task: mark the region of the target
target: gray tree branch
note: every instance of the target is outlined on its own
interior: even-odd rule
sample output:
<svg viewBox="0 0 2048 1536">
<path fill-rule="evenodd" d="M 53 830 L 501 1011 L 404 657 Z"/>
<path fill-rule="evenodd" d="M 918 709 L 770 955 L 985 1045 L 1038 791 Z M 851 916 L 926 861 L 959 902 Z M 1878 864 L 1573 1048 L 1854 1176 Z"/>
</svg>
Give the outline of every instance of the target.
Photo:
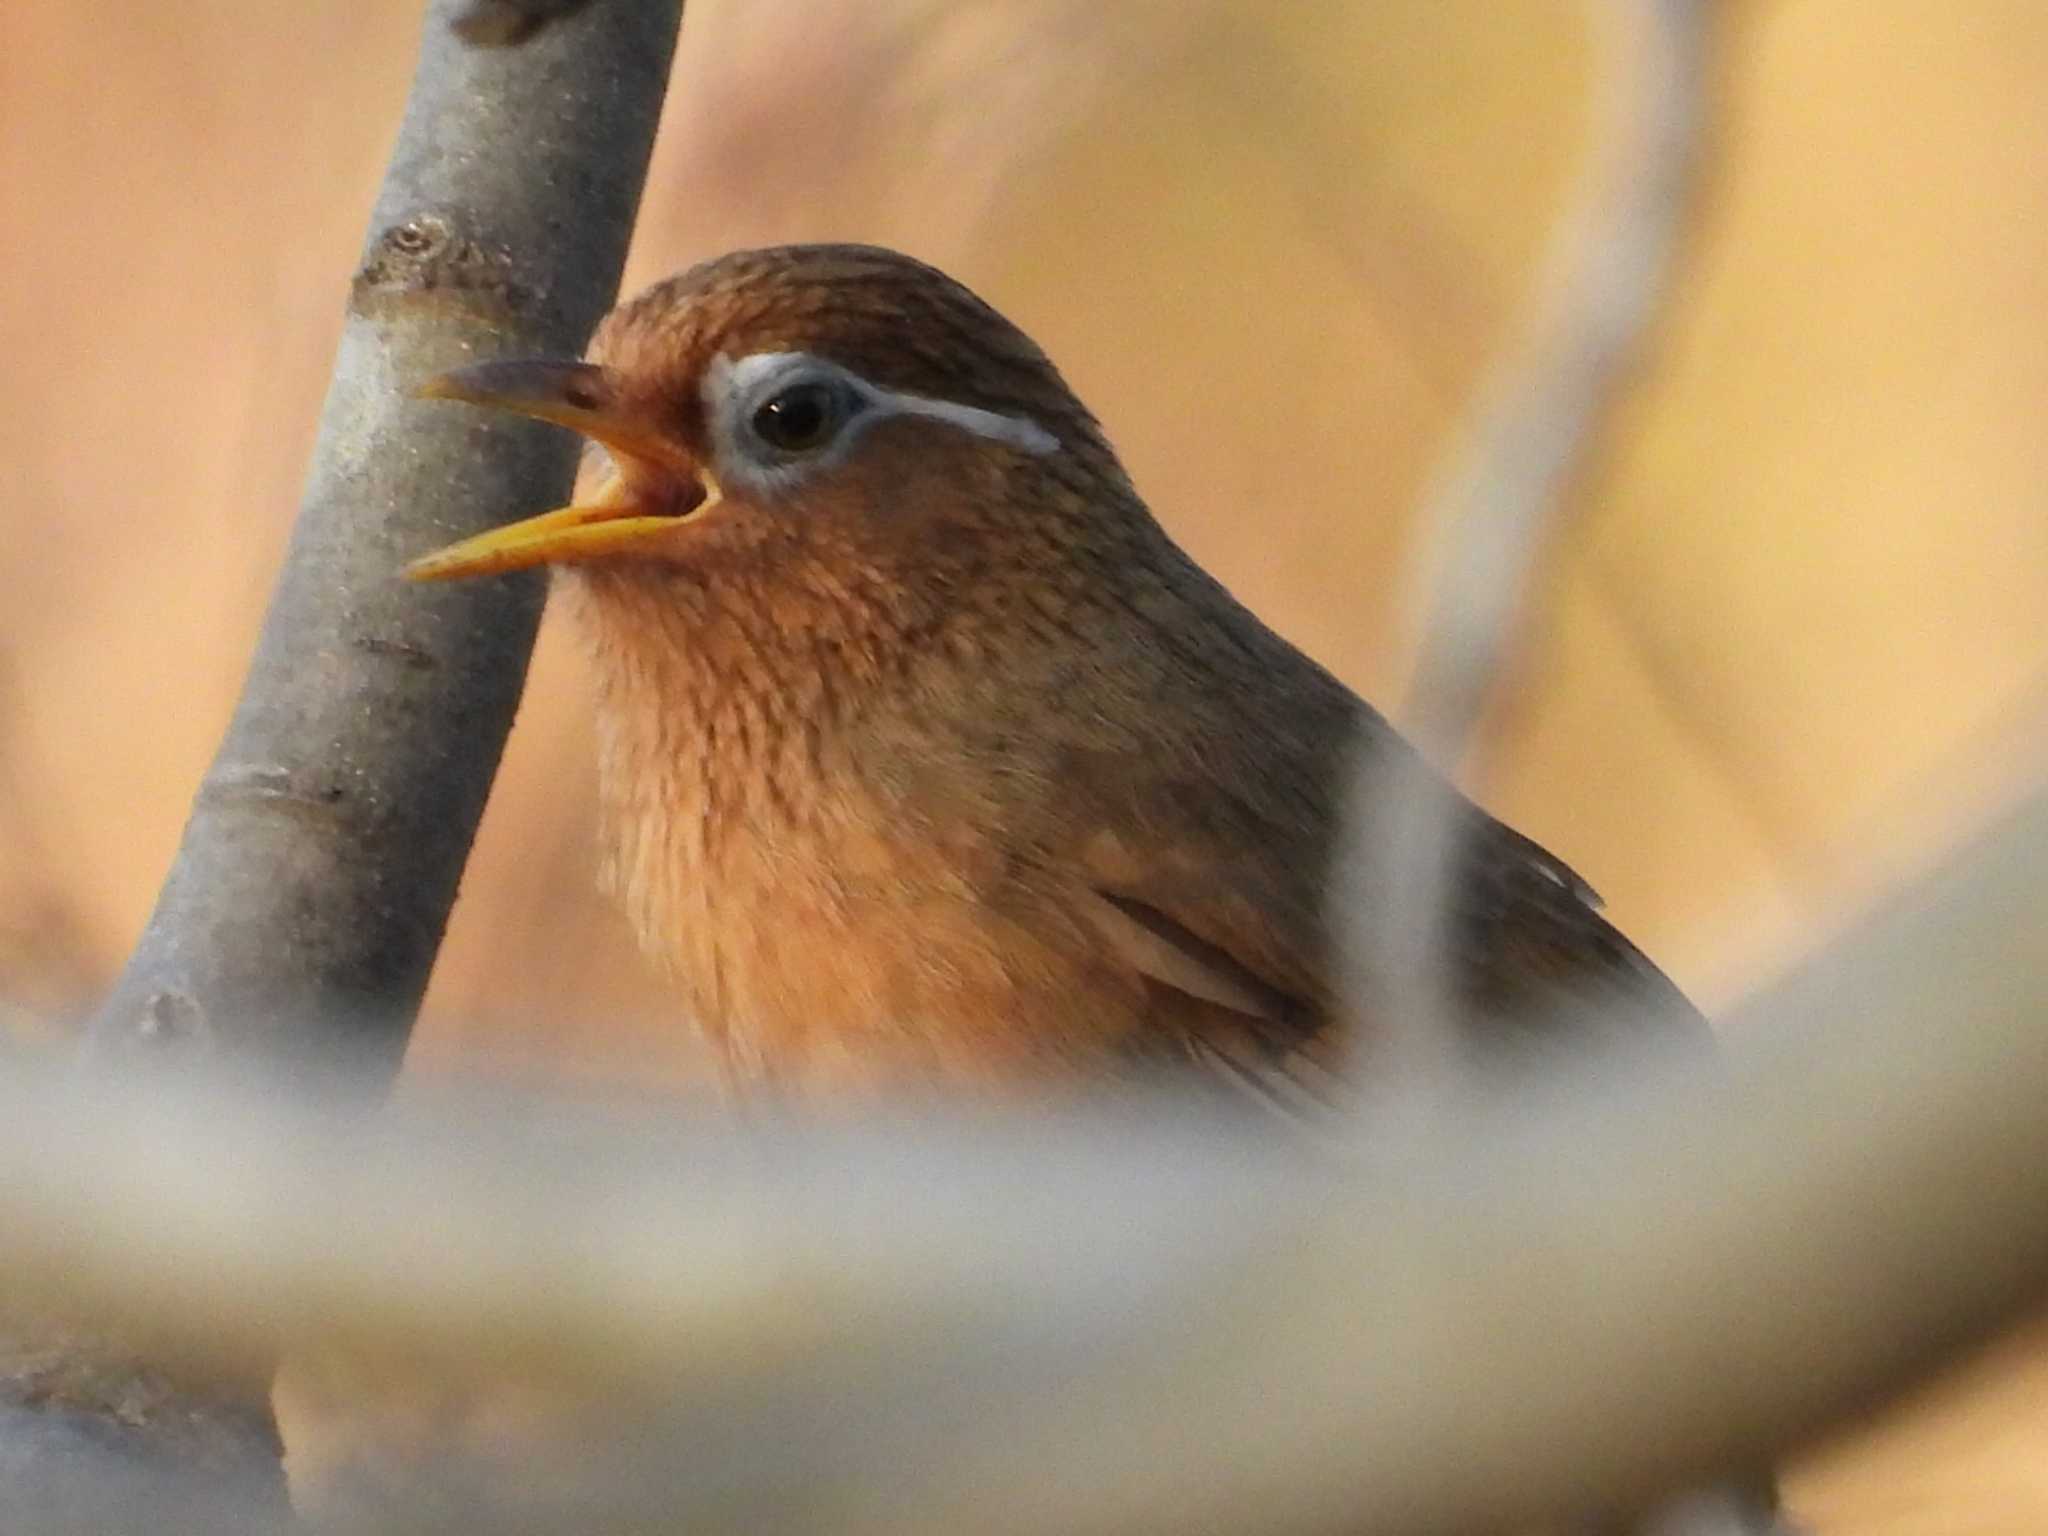
<svg viewBox="0 0 2048 1536">
<path fill-rule="evenodd" d="M 439 0 L 428 18 L 418 74 L 355 281 L 304 501 L 235 717 L 203 785 L 152 919 L 91 1033 L 100 1050 L 209 1041 L 232 1058 L 252 1051 L 335 1060 L 384 1078 L 399 1060 L 516 705 L 544 590 L 536 578 L 421 590 L 396 579 L 406 560 L 435 545 L 567 497 L 576 450 L 565 434 L 535 424 L 438 411 L 410 401 L 407 386 L 440 370 L 499 352 L 575 353 L 615 295 L 679 26 L 680 0 L 615 0 L 564 20 L 517 49 L 470 49 L 449 30 L 455 4 Z"/>
<path fill-rule="evenodd" d="M 451 31 L 457 0 L 434 0 L 406 113 L 354 282 L 309 481 L 242 695 L 143 937 L 87 1035 L 89 1064 L 193 1058 L 344 1069 L 365 1089 L 381 1088 L 398 1065 L 519 696 L 543 590 L 529 578 L 426 592 L 396 579 L 403 562 L 431 546 L 563 498 L 573 478 L 574 448 L 549 429 L 416 408 L 405 387 L 430 373 L 500 351 L 575 352 L 614 297 L 638 204 L 680 20 L 681 0 L 614 0 L 561 22 L 519 49 L 472 50 Z M 209 1471 L 259 1484 L 256 1497 L 276 1514 L 279 1475 L 265 1359 L 245 1359 L 231 1376 L 179 1381 L 136 1361 L 125 1345 L 38 1314 L 0 1310 L 0 1503 L 62 1511 L 92 1529 L 108 1488 L 164 1473 L 189 1505 Z"/>
</svg>

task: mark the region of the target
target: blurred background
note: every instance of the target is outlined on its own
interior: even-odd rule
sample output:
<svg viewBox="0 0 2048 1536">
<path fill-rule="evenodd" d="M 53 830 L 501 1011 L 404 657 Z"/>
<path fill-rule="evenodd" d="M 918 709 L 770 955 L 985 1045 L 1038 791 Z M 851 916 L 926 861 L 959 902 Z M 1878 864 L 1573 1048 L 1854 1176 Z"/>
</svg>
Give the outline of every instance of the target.
<svg viewBox="0 0 2048 1536">
<path fill-rule="evenodd" d="M 2048 7 L 2031 0 L 1732 0 L 1715 9 L 1714 97 L 1703 188 L 1651 359 L 1588 477 L 1472 779 L 1487 804 L 1573 861 L 1635 936 L 1709 1007 L 1722 1005 L 1927 861 L 2048 759 Z M 692 0 L 627 287 L 736 245 L 844 237 L 897 245 L 954 271 L 1037 337 L 1104 421 L 1162 520 L 1247 602 L 1371 697 L 1396 698 L 1410 653 L 1399 583 L 1420 504 L 1486 368 L 1509 344 L 1592 128 L 1598 40 L 1565 0 Z M 0 12 L 0 584 L 0 1020 L 18 1033 L 55 1035 L 110 978 L 141 925 L 234 696 L 295 502 L 349 279 L 415 53 L 416 0 L 197 0 L 179 7 L 16 0 Z M 550 624 L 414 1048 L 412 1068 L 686 1082 L 690 1043 L 593 885 L 589 748 L 580 657 Z M 1824 1536 L 2048 1530 L 2048 1355 L 2023 1338 L 1819 1457 L 1794 1480 L 1794 1508 Z"/>
</svg>

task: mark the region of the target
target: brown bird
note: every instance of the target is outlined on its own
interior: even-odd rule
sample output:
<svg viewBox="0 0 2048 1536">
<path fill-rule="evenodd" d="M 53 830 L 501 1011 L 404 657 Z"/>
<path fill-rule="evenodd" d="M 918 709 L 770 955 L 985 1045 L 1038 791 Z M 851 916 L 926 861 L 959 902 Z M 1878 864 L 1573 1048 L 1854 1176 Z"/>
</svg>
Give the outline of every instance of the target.
<svg viewBox="0 0 2048 1536">
<path fill-rule="evenodd" d="M 590 501 L 482 535 L 416 561 L 407 574 L 433 580 L 547 564 L 594 655 L 608 883 L 737 1077 L 803 1087 L 872 1083 L 1020 1085 L 1094 1077 L 1129 1063 L 1198 1057 L 1284 1094 L 1319 1083 L 1345 1050 L 1326 894 L 1359 756 L 1410 751 L 1378 713 L 1243 607 L 1175 545 L 1141 500 L 1097 423 L 1032 340 L 958 283 L 902 254 L 840 244 L 740 252 L 698 266 L 619 307 L 599 327 L 587 361 L 491 362 L 436 379 L 422 393 L 509 409 L 577 429 L 609 453 L 609 478 Z M 1599 913 L 1585 883 L 1537 845 L 1459 801 L 1467 821 L 1450 930 L 1454 994 L 1475 1040 L 1503 1038 L 1621 1001 L 1670 1014 L 1676 991 Z"/>
<path fill-rule="evenodd" d="M 1412 751 L 1378 713 L 1244 608 L 1175 545 L 1141 500 L 1097 423 L 1032 340 L 954 280 L 889 250 L 832 244 L 741 252 L 700 265 L 622 305 L 598 329 L 587 361 L 490 362 L 435 379 L 422 393 L 512 410 L 578 430 L 609 454 L 609 474 L 591 500 L 455 544 L 410 566 L 413 578 L 439 580 L 548 564 L 595 660 L 601 791 L 611 886 L 737 1078 L 809 1090 L 868 1085 L 1023 1088 L 1098 1080 L 1137 1064 L 1197 1060 L 1285 1108 L 1330 1094 L 1349 1042 L 1326 895 L 1360 758 Z M 1640 1017 L 1688 1017 L 1677 990 L 1601 916 L 1585 883 L 1531 841 L 1454 798 L 1462 831 L 1447 942 L 1460 1023 L 1476 1044 L 1532 1038 L 1621 1004 Z M 1768 1495 L 1728 1494 L 1724 1531 L 1769 1529 Z"/>
</svg>

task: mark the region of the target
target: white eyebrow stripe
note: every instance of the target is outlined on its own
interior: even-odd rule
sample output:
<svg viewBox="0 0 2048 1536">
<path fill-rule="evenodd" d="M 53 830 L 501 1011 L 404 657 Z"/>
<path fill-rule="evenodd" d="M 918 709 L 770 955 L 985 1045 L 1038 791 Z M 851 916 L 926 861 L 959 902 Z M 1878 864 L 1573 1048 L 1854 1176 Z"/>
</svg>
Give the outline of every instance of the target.
<svg viewBox="0 0 2048 1536">
<path fill-rule="evenodd" d="M 1060 450 L 1059 438 L 1029 417 L 992 411 L 979 407 L 888 390 L 835 363 L 803 352 L 762 352 L 731 360 L 723 356 L 716 357 L 706 379 L 707 404 L 714 404 L 714 397 L 732 398 L 746 394 L 762 377 L 806 368 L 827 371 L 839 377 L 862 397 L 877 420 L 896 415 L 911 415 L 946 422 L 985 439 L 1001 443 L 1034 455 L 1047 455 Z"/>
<path fill-rule="evenodd" d="M 875 407 L 887 414 L 915 415 L 949 423 L 983 438 L 1005 444 L 1036 456 L 1056 452 L 1061 447 L 1057 438 L 1029 417 L 1000 413 L 973 406 L 883 390 L 851 375 Z"/>
</svg>

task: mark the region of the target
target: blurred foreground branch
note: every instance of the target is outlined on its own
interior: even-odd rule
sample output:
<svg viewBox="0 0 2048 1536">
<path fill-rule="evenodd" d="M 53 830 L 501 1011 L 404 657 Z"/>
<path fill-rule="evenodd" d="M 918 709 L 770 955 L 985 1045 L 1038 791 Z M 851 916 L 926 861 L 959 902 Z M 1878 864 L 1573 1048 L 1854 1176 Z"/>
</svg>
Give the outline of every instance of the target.
<svg viewBox="0 0 2048 1536">
<path fill-rule="evenodd" d="M 1603 1503 L 1617 1510 L 1777 1453 L 2006 1323 L 2048 1289 L 2048 949 L 2041 945 L 2048 795 L 2041 795 L 1753 1004 L 1723 1070 L 1630 1054 L 1501 1093 L 1470 1083 L 1415 1141 L 1332 1158 L 1171 1115 L 702 1130 L 540 1112 L 438 1113 L 376 1128 L 219 1087 L 158 1099 L 117 1084 L 0 1083 L 0 1210 L 14 1295 L 85 1301 L 200 1359 L 291 1345 L 368 1351 L 473 1378 L 521 1377 L 599 1395 L 628 1427 L 583 1452 L 513 1528 L 1028 1533 L 1499 1531 Z"/>
</svg>

